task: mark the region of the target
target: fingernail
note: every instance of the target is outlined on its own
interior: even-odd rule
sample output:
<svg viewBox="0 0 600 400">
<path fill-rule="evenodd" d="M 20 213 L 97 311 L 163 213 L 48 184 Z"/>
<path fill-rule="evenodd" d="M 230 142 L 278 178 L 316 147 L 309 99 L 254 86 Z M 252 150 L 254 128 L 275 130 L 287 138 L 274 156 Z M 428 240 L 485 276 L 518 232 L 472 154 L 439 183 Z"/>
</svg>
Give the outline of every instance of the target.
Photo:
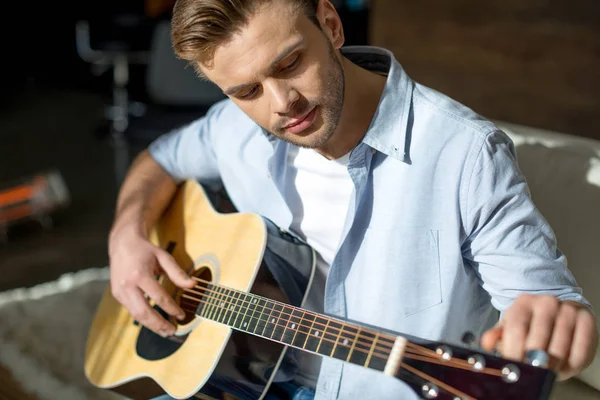
<svg viewBox="0 0 600 400">
<path fill-rule="evenodd" d="M 178 314 L 177 317 L 178 320 L 183 320 L 185 317 L 185 315 L 183 314 Z"/>
<path fill-rule="evenodd" d="M 160 335 L 164 337 L 166 337 L 170 336 L 170 333 L 166 330 L 160 330 Z"/>
</svg>

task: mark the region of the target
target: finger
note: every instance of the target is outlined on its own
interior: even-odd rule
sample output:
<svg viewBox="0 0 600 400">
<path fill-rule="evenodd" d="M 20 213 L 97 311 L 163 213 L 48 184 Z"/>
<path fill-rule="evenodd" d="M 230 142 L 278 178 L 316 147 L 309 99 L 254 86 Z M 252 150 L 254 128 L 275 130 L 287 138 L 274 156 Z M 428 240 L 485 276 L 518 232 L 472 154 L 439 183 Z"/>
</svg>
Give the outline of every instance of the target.
<svg viewBox="0 0 600 400">
<path fill-rule="evenodd" d="M 555 321 L 554 329 L 548 348 L 548 353 L 552 362 L 549 366 L 552 369 L 561 370 L 568 359 L 574 332 L 577 316 L 577 312 L 575 308 L 571 307 L 562 307 Z"/>
<path fill-rule="evenodd" d="M 529 329 L 525 346 L 525 350 L 547 350 L 549 343 L 551 339 L 557 314 L 559 310 L 559 301 L 554 297 L 547 296 L 549 297 L 539 298 L 536 302 L 536 307 L 530 322 Z"/>
<path fill-rule="evenodd" d="M 524 350 L 529 328 L 530 321 L 532 314 L 531 308 L 515 301 L 512 308 L 505 315 L 503 324 L 502 355 L 506 358 L 512 359 L 516 361 L 522 361 L 524 354 Z"/>
<path fill-rule="evenodd" d="M 143 277 L 138 283 L 139 288 L 169 315 L 174 316 L 181 320 L 185 317 L 184 311 L 180 307 L 159 282 L 152 277 Z"/>
<path fill-rule="evenodd" d="M 177 263 L 173 257 L 168 253 L 163 251 L 159 251 L 156 256 L 162 268 L 165 272 L 171 281 L 177 286 L 184 288 L 193 288 L 195 285 L 195 281 L 187 274 L 183 270 Z"/>
<path fill-rule="evenodd" d="M 571 373 L 579 371 L 587 366 L 592 360 L 596 346 L 595 337 L 596 326 L 593 315 L 585 308 L 581 308 L 577 310 L 577 316 L 568 362 L 568 369 L 564 372 Z"/>
<path fill-rule="evenodd" d="M 168 336 L 174 334 L 176 328 L 165 319 L 153 308 L 149 304 L 141 290 L 138 288 L 132 288 L 127 293 L 129 309 L 132 316 L 141 324 L 156 333 L 162 336 Z"/>
<path fill-rule="evenodd" d="M 501 340 L 503 332 L 503 328 L 500 322 L 493 327 L 486 331 L 482 336 L 480 342 L 482 348 L 488 351 L 493 351 Z"/>
</svg>

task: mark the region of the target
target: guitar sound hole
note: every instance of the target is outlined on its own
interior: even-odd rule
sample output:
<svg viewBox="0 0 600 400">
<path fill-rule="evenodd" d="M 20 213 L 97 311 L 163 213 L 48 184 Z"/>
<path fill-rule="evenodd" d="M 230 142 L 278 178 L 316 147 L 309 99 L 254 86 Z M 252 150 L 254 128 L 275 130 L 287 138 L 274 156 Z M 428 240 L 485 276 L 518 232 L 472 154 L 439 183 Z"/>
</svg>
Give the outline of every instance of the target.
<svg viewBox="0 0 600 400">
<path fill-rule="evenodd" d="M 185 319 L 179 322 L 180 325 L 186 325 L 192 322 L 195 318 L 195 316 L 201 312 L 203 304 L 201 298 L 207 290 L 207 285 L 212 282 L 212 278 L 213 278 L 211 270 L 208 266 L 201 266 L 194 271 L 190 276 L 197 278 L 196 287 L 191 290 L 194 292 L 184 291 L 180 289 L 177 292 L 177 301 L 185 313 Z"/>
</svg>

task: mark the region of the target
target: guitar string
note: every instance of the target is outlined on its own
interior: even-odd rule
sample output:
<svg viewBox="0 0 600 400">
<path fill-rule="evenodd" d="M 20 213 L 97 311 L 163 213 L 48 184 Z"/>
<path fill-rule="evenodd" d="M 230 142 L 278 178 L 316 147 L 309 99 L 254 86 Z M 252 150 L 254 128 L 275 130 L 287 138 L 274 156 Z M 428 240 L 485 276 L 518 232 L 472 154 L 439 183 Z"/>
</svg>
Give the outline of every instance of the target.
<svg viewBox="0 0 600 400">
<path fill-rule="evenodd" d="M 454 359 L 448 360 L 442 360 L 438 357 L 434 358 L 419 355 L 419 353 L 413 354 L 415 353 L 405 352 L 402 357 L 421 361 L 428 362 L 433 364 L 442 365 L 459 369 L 463 369 L 473 371 L 472 366 L 464 365 L 464 360 L 458 360 Z M 477 372 L 497 376 L 502 376 L 501 371 L 486 368 Z M 373 350 L 372 356 L 384 360 L 382 361 L 387 361 L 389 357 L 389 353 L 381 353 Z M 309 334 L 309 336 L 332 343 L 336 343 L 335 340 L 325 338 L 312 335 Z M 364 349 L 355 347 L 354 351 L 357 351 L 366 354 L 371 353 L 369 349 Z M 288 344 L 284 342 L 276 339 L 272 337 L 265 337 L 266 339 L 281 343 Z M 351 347 L 338 342 L 336 346 Z M 201 300 L 202 303 L 211 304 L 207 301 Z M 335 352 L 335 345 L 330 354 Z M 257 325 L 258 328 L 266 326 L 264 325 Z M 216 305 L 217 308 L 227 309 Z M 317 354 L 326 355 L 326 354 L 316 352 Z M 281 327 L 285 325 L 277 325 Z M 256 317 L 250 317 L 253 318 L 259 319 Z"/>
<path fill-rule="evenodd" d="M 222 300 L 227 297 L 232 298 L 237 302 L 241 299 L 241 303 L 256 304 L 240 297 L 236 298 L 229 294 L 222 292 L 218 292 L 207 287 L 196 285 L 195 287 L 203 290 L 206 292 L 216 293 L 216 296 L 221 296 L 222 298 L 217 297 L 217 299 Z M 407 347 L 410 347 L 421 353 L 427 353 L 432 355 L 436 358 L 440 357 L 435 351 L 408 341 L 407 342 Z M 272 308 L 266 308 L 266 310 L 280 313 L 278 318 L 284 315 L 293 317 L 292 314 L 284 312 L 286 307 L 295 308 L 287 304 L 278 302 L 270 299 L 264 299 L 266 300 L 274 305 L 280 304 L 283 310 L 279 311 Z M 355 338 L 343 336 L 344 339 L 352 340 L 361 345 L 366 346 L 370 349 L 371 345 L 368 342 L 360 341 L 359 338 L 372 339 L 361 334 L 355 337 Z M 237 290 L 214 285 L 207 281 L 194 277 L 192 277 L 196 280 L 203 283 L 209 284 L 214 287 L 219 287 L 229 291 L 236 292 L 244 295 L 244 297 L 248 297 L 248 294 Z M 318 325 L 325 326 L 325 324 L 317 321 L 316 316 L 324 319 L 328 318 L 306 310 L 307 311 L 302 310 L 303 313 L 315 316 L 315 321 L 306 321 L 314 323 L 310 326 Z M 335 320 L 343 326 L 342 329 L 333 327 L 327 329 L 332 331 L 331 335 L 333 335 L 344 330 L 344 326 L 357 329 L 341 321 Z M 389 349 L 391 349 L 396 339 L 393 335 L 385 335 L 389 337 L 387 338 L 381 335 L 377 339 L 386 339 L 390 341 Z M 197 294 L 203 295 L 203 293 L 198 293 L 191 290 L 183 290 L 185 291 Z M 376 332 L 370 332 L 368 329 L 366 333 L 371 333 L 374 337 Z M 388 344 L 382 341 L 381 345 L 386 345 Z M 253 294 L 252 293 L 250 296 L 261 297 Z M 308 327 L 306 325 L 300 324 L 300 326 Z M 264 311 L 266 307 L 262 306 Z M 194 301 L 199 299 L 193 298 Z M 383 346 L 379 346 L 380 349 Z"/>
<path fill-rule="evenodd" d="M 286 329 L 293 329 L 291 328 L 286 328 L 287 324 L 285 325 L 277 323 L 268 322 L 257 317 L 248 315 L 251 319 L 257 319 L 257 329 L 262 329 L 266 327 L 270 324 L 274 325 L 273 331 L 271 336 L 275 335 L 277 327 L 283 328 L 283 332 L 281 333 L 282 339 L 285 333 Z M 325 336 L 317 336 L 313 333 L 307 332 L 303 332 L 298 330 L 299 333 L 306 335 L 311 338 L 313 338 L 331 343 L 335 343 L 336 341 L 328 338 Z M 381 358 L 388 358 L 390 353 L 375 347 L 373 354 L 377 354 Z M 225 307 L 219 306 L 204 300 L 200 300 L 200 302 L 218 309 L 225 310 L 225 312 L 232 311 Z M 359 350 L 364 353 L 369 353 L 371 345 L 367 348 L 355 347 L 355 350 Z M 351 347 L 351 346 L 343 344 L 343 340 L 342 342 L 338 342 L 338 346 Z M 271 337 L 265 336 L 265 338 L 275 340 Z M 214 318 L 203 317 L 211 320 Z M 260 322 L 265 322 L 264 324 L 260 324 Z M 238 328 L 234 324 L 233 327 Z"/>
<path fill-rule="evenodd" d="M 430 355 L 436 359 L 439 359 L 439 355 L 434 351 L 425 347 L 420 346 L 413 343 L 407 340 L 407 345 L 406 347 L 411 349 L 417 352 L 417 354 Z M 216 293 L 216 297 L 212 297 L 218 301 L 223 301 L 223 298 L 228 297 L 233 298 L 237 301 L 242 299 L 242 303 L 257 304 L 240 298 L 236 298 L 226 293 L 217 292 L 213 290 L 197 285 L 196 287 L 203 290 L 210 292 Z M 275 311 L 280 313 L 278 319 L 278 323 L 281 315 L 286 315 L 290 316 L 293 314 L 285 313 L 284 311 L 284 306 L 292 307 L 286 304 L 267 299 L 275 305 L 279 304 L 283 307 L 281 311 L 275 310 Z M 345 337 L 344 335 L 344 339 L 355 340 L 364 346 L 368 346 L 368 350 L 373 345 L 368 343 L 358 341 L 358 337 L 355 339 L 350 338 L 352 337 Z M 332 331 L 340 332 L 340 329 L 333 327 Z M 193 278 L 204 283 L 207 283 L 207 281 L 204 281 L 197 278 Z M 473 367 L 469 364 L 466 364 L 467 368 L 470 369 Z M 237 291 L 238 292 L 242 294 L 246 297 L 248 296 L 245 293 Z M 198 301 L 198 298 L 189 297 L 193 300 Z M 250 311 L 250 308 L 247 306 L 243 306 L 246 307 L 246 311 Z M 199 293 L 189 290 L 184 290 L 194 293 Z M 273 311 L 275 308 L 270 308 L 267 310 Z M 290 329 L 286 324 L 284 329 Z M 310 313 L 316 316 L 320 316 L 318 314 Z M 339 323 L 346 326 L 349 326 L 341 322 Z M 337 332 L 332 332 L 331 335 L 333 335 Z M 235 291 L 235 289 L 225 289 L 230 290 Z M 322 326 L 326 324 L 318 323 Z M 299 324 L 302 326 L 307 327 L 306 325 Z M 266 307 L 262 306 L 264 311 Z M 256 308 L 253 312 L 253 315 L 255 311 L 256 313 Z M 381 347 L 375 347 L 381 349 Z M 341 332 L 344 328 L 342 327 Z M 217 296 L 222 296 L 221 298 Z M 288 319 L 288 324 L 290 322 Z M 460 361 L 467 362 L 462 360 Z M 395 336 L 394 339 L 395 342 Z M 257 295 L 252 295 L 255 296 Z M 323 318 L 325 317 L 320 317 Z M 282 326 L 284 325 L 279 325 Z M 360 336 L 362 335 L 357 335 Z"/>
<path fill-rule="evenodd" d="M 426 362 L 427 363 L 435 364 L 469 371 L 473 371 L 472 366 L 464 365 L 454 360 L 442 360 L 438 357 L 432 358 L 426 356 L 422 356 L 408 352 L 403 354 L 403 358 Z M 502 372 L 498 370 L 494 370 L 486 368 L 478 372 L 490 375 L 500 377 L 502 376 Z M 372 356 L 386 361 L 389 355 L 390 354 L 383 354 L 373 351 Z M 366 349 L 355 348 L 355 350 L 365 354 L 370 352 Z M 268 340 L 272 340 L 280 343 L 282 342 L 272 338 L 267 338 Z M 334 343 L 336 342 L 330 339 L 324 339 L 329 342 Z M 341 346 L 350 347 L 346 345 L 341 344 Z M 322 353 L 317 353 L 323 355 L 327 355 Z M 346 361 L 348 362 L 348 357 Z"/>
<path fill-rule="evenodd" d="M 236 313 L 240 314 L 243 307 L 248 311 L 252 311 L 253 314 L 257 312 L 261 313 L 274 310 L 280 314 L 276 321 L 279 322 L 279 318 L 283 315 L 292 315 L 278 311 L 273 308 L 267 308 L 263 306 L 257 306 L 259 307 L 263 307 L 262 311 L 256 310 L 258 309 L 250 310 L 249 306 L 240 306 L 240 311 L 236 311 Z M 356 342 L 356 345 L 366 346 L 367 352 L 372 346 L 372 341 L 371 343 L 359 340 L 357 336 L 361 335 L 354 335 L 356 339 L 340 335 L 340 339 L 342 339 L 342 344 L 344 339 Z M 340 329 L 329 327 L 328 330 L 335 330 L 336 332 L 329 333 L 329 332 L 322 331 L 324 336 L 326 335 L 335 336 L 340 330 Z M 208 305 L 216 306 L 221 309 L 227 312 L 232 310 L 224 306 L 218 306 L 213 303 L 207 302 Z M 296 330 L 296 328 L 290 328 L 289 325 L 289 319 L 287 325 L 278 324 L 274 324 L 284 328 L 284 332 L 287 329 L 292 329 Z M 391 350 L 391 347 L 387 348 L 383 348 L 377 344 L 375 348 L 379 350 L 386 351 Z M 300 323 L 295 325 L 299 328 L 302 327 L 307 328 L 307 331 L 310 331 L 309 326 Z M 185 295 L 184 298 L 196 301 L 198 301 L 198 299 L 194 297 Z M 303 332 L 299 329 L 297 329 L 298 332 L 312 336 L 314 335 L 307 332 Z M 195 308 L 193 309 L 184 310 L 195 314 L 196 310 Z M 260 322 L 263 321 L 260 317 L 251 316 Z M 215 299 L 221 301 L 224 299 L 217 297 L 213 297 L 210 299 Z M 432 350 L 430 351 L 434 354 L 434 358 L 439 358 L 437 354 Z M 253 304 L 247 301 L 243 301 L 243 302 Z M 196 304 L 191 306 L 196 307 Z M 314 336 L 318 338 L 320 336 Z"/>
<path fill-rule="evenodd" d="M 441 388 L 451 393 L 456 396 L 458 396 L 463 400 L 477 400 L 477 399 L 437 379 L 405 363 L 401 362 L 400 365 L 403 368 L 427 381 L 431 382 L 437 385 Z"/>
<path fill-rule="evenodd" d="M 274 305 L 282 305 L 282 313 L 279 315 L 287 315 L 294 317 L 291 313 L 286 313 L 284 308 L 286 307 L 300 310 L 305 315 L 311 315 L 315 317 L 313 326 L 317 325 L 324 326 L 327 324 L 317 321 L 316 317 L 327 320 L 331 318 L 320 315 L 311 311 L 297 308 L 288 304 L 283 303 L 266 298 L 262 298 Z M 216 295 L 231 298 L 235 301 L 242 300 L 242 303 L 251 303 L 249 300 L 237 298 L 230 294 L 221 293 L 207 287 L 196 285 L 195 288 L 203 289 L 208 292 L 216 293 Z M 209 284 L 214 287 L 222 288 L 229 291 L 239 293 L 247 297 L 249 296 L 262 297 L 252 294 L 245 293 L 237 290 L 214 285 L 207 281 L 194 277 L 192 278 L 202 283 Z M 382 342 L 381 345 L 387 345 L 391 349 L 396 339 L 394 336 L 381 333 L 379 339 L 389 340 L 389 343 Z M 342 321 L 336 320 L 341 325 L 347 327 L 351 326 Z M 201 295 L 204 293 L 198 293 L 188 289 L 183 289 L 186 291 Z M 340 329 L 333 327 L 333 329 L 338 330 Z M 360 337 L 369 338 L 366 336 L 362 336 Z M 270 308 L 266 310 L 274 310 Z M 373 331 L 373 337 L 375 334 Z M 274 311 L 281 312 L 276 310 Z"/>
<path fill-rule="evenodd" d="M 215 290 L 208 289 L 201 286 L 197 286 L 195 287 L 205 291 L 215 293 L 216 298 L 222 300 L 225 298 L 233 299 L 236 303 L 235 305 L 248 308 L 248 305 L 242 305 L 241 303 L 253 304 L 257 305 L 257 303 L 252 303 L 248 300 L 240 298 L 236 298 L 233 296 L 228 294 L 216 292 Z M 284 307 L 293 308 L 293 306 L 287 305 L 268 299 L 267 300 L 275 305 L 282 304 L 282 310 L 276 310 L 273 308 L 262 306 L 263 311 L 275 311 L 279 313 L 279 317 L 284 316 L 296 317 L 301 320 L 301 316 L 295 316 L 290 313 L 285 312 Z M 316 316 L 314 321 L 306 321 L 313 324 L 311 325 L 306 325 L 299 322 L 298 325 L 303 327 L 312 326 L 314 327 L 318 325 L 323 326 L 327 324 L 316 321 L 316 317 L 327 319 L 327 317 L 321 316 L 315 313 L 302 309 L 302 313 Z M 329 334 L 337 334 L 342 329 L 333 327 L 329 327 L 327 330 L 332 332 L 326 332 Z M 203 295 L 205 293 L 199 293 L 189 289 L 183 290 L 185 292 Z M 393 342 L 390 344 L 384 342 L 380 343 L 387 346 L 390 350 L 393 346 Z M 351 327 L 353 329 L 357 329 L 340 321 L 339 322 L 340 324 L 347 327 Z M 361 334 L 356 339 L 365 338 L 369 339 L 369 337 Z M 360 341 L 356 341 L 358 343 L 370 345 L 368 342 Z M 344 339 L 355 340 L 350 337 L 344 336 Z M 197 298 L 193 298 L 193 300 L 198 300 Z M 382 338 L 385 339 L 392 341 L 386 338 Z M 325 330 L 323 330 L 324 334 Z"/>
<path fill-rule="evenodd" d="M 440 359 L 439 355 L 432 350 L 426 349 L 431 356 L 418 349 L 412 349 L 408 348 L 405 354 L 412 356 L 406 358 L 411 358 L 423 361 L 431 362 L 437 364 L 449 366 L 472 371 L 473 367 L 464 360 L 455 358 L 448 360 L 444 360 Z M 351 347 L 338 340 L 329 339 L 324 336 L 319 337 L 312 334 L 299 331 L 309 336 L 332 343 L 337 343 L 336 346 Z M 502 376 L 501 371 L 489 368 L 485 368 L 477 372 L 498 376 Z M 199 300 L 200 302 L 227 312 L 232 310 L 217 304 L 205 300 Z M 379 358 L 388 358 L 390 353 L 375 347 L 374 352 Z M 355 349 L 363 353 L 369 353 L 371 346 L 366 349 L 355 346 Z M 285 325 L 274 323 L 273 324 L 283 328 L 282 339 L 286 329 L 290 329 Z M 257 319 L 257 322 L 266 322 L 258 317 L 247 315 L 252 319 Z M 198 299 L 185 295 L 187 299 L 198 301 Z M 261 325 L 257 323 L 257 328 L 265 328 L 267 324 Z M 208 296 L 209 299 L 220 301 L 221 299 Z M 187 310 L 195 313 L 196 310 Z M 272 335 L 276 332 L 274 329 Z M 256 310 L 252 311 L 253 315 Z M 375 350 L 378 350 L 377 354 Z"/>
</svg>

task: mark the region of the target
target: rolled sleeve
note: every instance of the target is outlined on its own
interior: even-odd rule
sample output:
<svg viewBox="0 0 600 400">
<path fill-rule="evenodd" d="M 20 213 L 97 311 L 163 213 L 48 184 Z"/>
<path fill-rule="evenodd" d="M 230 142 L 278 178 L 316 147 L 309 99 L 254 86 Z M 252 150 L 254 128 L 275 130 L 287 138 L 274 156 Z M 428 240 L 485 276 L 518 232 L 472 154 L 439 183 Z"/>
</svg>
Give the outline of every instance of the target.
<svg viewBox="0 0 600 400">
<path fill-rule="evenodd" d="M 582 291 L 567 267 L 567 260 L 557 246 L 555 234 L 546 220 L 533 203 L 526 180 L 518 167 L 513 143 L 507 135 L 498 130 L 486 136 L 475 159 L 466 192 L 466 230 L 468 237 L 463 246 L 463 254 L 479 275 L 483 288 L 490 294 L 492 303 L 496 309 L 504 312 L 521 293 L 555 295 L 560 300 L 570 300 L 582 303 L 591 308 L 590 304 L 582 295 Z"/>
<path fill-rule="evenodd" d="M 221 113 L 226 105 L 226 101 L 222 101 L 212 106 L 204 117 L 194 121 L 183 127 L 164 134 L 150 144 L 148 150 L 153 159 L 178 183 L 188 179 L 195 179 L 204 184 L 211 185 L 220 185 L 221 180 L 214 143 L 214 137 L 218 133 Z"/>
</svg>

